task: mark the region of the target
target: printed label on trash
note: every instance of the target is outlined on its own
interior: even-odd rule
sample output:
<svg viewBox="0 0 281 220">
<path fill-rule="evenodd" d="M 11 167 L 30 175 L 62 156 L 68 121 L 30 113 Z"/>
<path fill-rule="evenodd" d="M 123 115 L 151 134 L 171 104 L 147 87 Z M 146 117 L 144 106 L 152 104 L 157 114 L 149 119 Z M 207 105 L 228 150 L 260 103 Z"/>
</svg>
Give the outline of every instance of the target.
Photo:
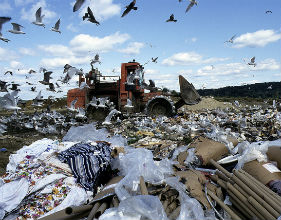
<svg viewBox="0 0 281 220">
<path fill-rule="evenodd" d="M 271 163 L 267 163 L 262 165 L 264 166 L 263 167 L 269 171 L 269 172 L 273 173 L 277 172 L 281 172 L 276 166 Z"/>
<path fill-rule="evenodd" d="M 139 183 L 139 181 L 133 181 L 133 184 L 132 191 L 137 191 Z"/>
</svg>

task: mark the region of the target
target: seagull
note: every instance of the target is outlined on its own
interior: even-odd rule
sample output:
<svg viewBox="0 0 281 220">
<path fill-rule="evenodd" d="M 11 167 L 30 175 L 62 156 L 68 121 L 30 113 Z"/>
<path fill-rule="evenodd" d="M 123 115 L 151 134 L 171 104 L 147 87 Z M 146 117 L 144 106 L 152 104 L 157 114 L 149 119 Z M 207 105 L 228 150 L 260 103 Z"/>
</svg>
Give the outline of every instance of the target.
<svg viewBox="0 0 281 220">
<path fill-rule="evenodd" d="M 9 39 L 2 37 L 2 32 L 1 34 L 2 29 L 2 25 L 7 22 L 11 20 L 11 17 L 0 17 L 0 40 L 1 40 L 5 42 L 11 41 Z"/>
<path fill-rule="evenodd" d="M 76 102 L 77 104 L 78 98 L 77 96 L 71 103 L 69 108 L 67 108 L 71 111 L 76 111 L 77 112 L 78 111 L 75 107 Z"/>
<path fill-rule="evenodd" d="M 44 73 L 44 77 L 43 81 L 38 81 L 41 83 L 45 85 L 48 85 L 50 82 L 49 81 L 51 77 L 49 76 L 54 72 L 50 71 L 45 71 Z"/>
<path fill-rule="evenodd" d="M 9 74 L 12 76 L 13 75 L 12 71 L 6 71 L 4 74 L 4 75 Z"/>
<path fill-rule="evenodd" d="M 21 109 L 21 108 L 17 106 L 18 98 L 17 99 L 18 91 L 14 91 L 10 93 L 9 92 L 5 95 L 4 95 L 3 99 L 5 100 L 5 105 L 2 107 L 9 110 L 17 110 Z"/>
<path fill-rule="evenodd" d="M 36 12 L 35 17 L 36 15 L 36 21 L 33 21 L 32 23 L 39 26 L 43 26 L 45 29 L 45 24 L 42 23 L 42 18 L 46 15 L 41 15 L 41 9 L 42 11 L 41 6 Z"/>
<path fill-rule="evenodd" d="M 5 85 L 7 84 L 7 82 L 0 80 L 0 87 L 1 87 L 0 91 L 3 92 L 8 92 L 7 87 L 9 85 Z"/>
<path fill-rule="evenodd" d="M 266 89 L 272 89 L 272 85 L 271 85 Z"/>
<path fill-rule="evenodd" d="M 85 110 L 84 109 L 79 107 L 78 110 L 78 114 L 75 115 L 75 118 L 81 119 L 86 118 L 85 114 Z"/>
<path fill-rule="evenodd" d="M 35 73 L 37 72 L 32 69 L 30 69 L 28 73 L 30 74 Z"/>
<path fill-rule="evenodd" d="M 88 18 L 88 22 L 89 21 L 96 24 L 96 25 L 100 25 L 100 24 L 95 18 L 91 9 L 90 8 L 89 6 L 87 9 L 88 12 L 84 14 L 86 15 L 83 16 L 83 20 L 86 20 L 84 19 Z"/>
<path fill-rule="evenodd" d="M 13 30 L 7 30 L 10 32 L 14 34 L 24 34 L 26 33 L 22 31 L 19 29 L 23 28 L 23 26 L 16 23 L 11 23 L 13 26 Z"/>
<path fill-rule="evenodd" d="M 59 30 L 60 24 L 60 19 L 55 23 L 55 27 L 52 27 L 51 30 L 52 31 L 60 33 L 62 32 Z"/>
<path fill-rule="evenodd" d="M 31 91 L 34 92 L 35 92 L 36 88 L 37 87 L 31 87 Z"/>
<path fill-rule="evenodd" d="M 190 3 L 187 8 L 185 12 L 187 13 L 195 4 L 197 7 L 197 1 L 195 0 L 190 0 Z"/>
<path fill-rule="evenodd" d="M 272 11 L 270 10 L 268 10 L 264 13 L 269 14 L 267 13 L 272 13 Z"/>
<path fill-rule="evenodd" d="M 17 88 L 19 85 L 20 84 L 12 83 L 12 87 L 11 90 L 18 91 L 19 91 L 21 90 Z"/>
<path fill-rule="evenodd" d="M 149 84 L 150 82 L 149 87 L 155 87 L 155 82 L 153 80 L 149 79 Z"/>
<path fill-rule="evenodd" d="M 31 105 L 36 106 L 42 106 L 43 98 L 43 96 L 41 94 L 41 90 L 40 90 L 36 97 L 35 98 L 34 100 L 33 98 L 33 104 Z"/>
<path fill-rule="evenodd" d="M 255 55 L 254 58 L 253 56 L 248 64 L 249 65 L 253 65 L 254 67 L 258 64 L 255 63 Z"/>
<path fill-rule="evenodd" d="M 62 83 L 68 83 L 71 78 L 75 75 L 79 75 L 82 74 L 83 76 L 83 72 L 80 70 L 76 68 L 71 66 L 72 65 L 66 64 L 64 67 L 64 73 L 66 73 L 66 75 L 62 81 Z"/>
<path fill-rule="evenodd" d="M 51 91 L 55 92 L 55 88 L 53 83 L 49 83 L 49 91 Z"/>
<path fill-rule="evenodd" d="M 135 7 L 136 1 L 137 0 L 133 0 L 130 4 L 126 6 L 126 8 L 121 17 L 123 17 L 129 13 L 132 9 L 135 10 L 137 10 L 137 7 Z"/>
<path fill-rule="evenodd" d="M 56 84 L 57 88 L 58 88 L 62 87 L 56 82 Z"/>
<path fill-rule="evenodd" d="M 228 40 L 224 42 L 227 43 L 225 42 L 233 43 L 233 41 L 236 36 L 235 34 L 234 36 L 233 36 Z"/>
<path fill-rule="evenodd" d="M 211 65 L 212 70 L 214 70 L 215 69 L 214 65 Z"/>
<path fill-rule="evenodd" d="M 83 4 L 85 1 L 86 0 L 76 0 L 76 1 L 73 7 L 73 12 L 75 12 L 80 9 Z"/>
<path fill-rule="evenodd" d="M 178 21 L 174 19 L 174 14 L 171 14 L 168 20 L 165 21 L 168 22 L 176 22 Z"/>
<path fill-rule="evenodd" d="M 152 62 L 157 63 L 157 61 L 158 57 L 154 58 L 152 56 Z"/>
<path fill-rule="evenodd" d="M 39 73 L 43 72 L 43 73 L 47 71 L 46 68 L 42 67 L 40 67 L 39 72 Z"/>
<path fill-rule="evenodd" d="M 91 66 L 96 63 L 102 64 L 101 63 L 99 60 L 99 54 L 96 54 L 93 61 L 92 59 L 90 65 L 91 63 Z"/>
</svg>

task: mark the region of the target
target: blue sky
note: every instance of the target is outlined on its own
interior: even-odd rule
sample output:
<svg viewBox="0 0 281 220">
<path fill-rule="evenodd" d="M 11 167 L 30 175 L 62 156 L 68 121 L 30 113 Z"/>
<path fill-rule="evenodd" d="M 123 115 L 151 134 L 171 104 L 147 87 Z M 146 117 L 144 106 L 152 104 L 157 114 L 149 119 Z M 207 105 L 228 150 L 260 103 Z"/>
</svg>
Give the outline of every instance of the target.
<svg viewBox="0 0 281 220">
<path fill-rule="evenodd" d="M 73 13 L 72 8 L 75 1 L 61 0 L 1 0 L 0 9 L 0 16 L 9 16 L 13 19 L 2 27 L 2 35 L 11 40 L 8 44 L 0 40 L 0 70 L 1 80 L 18 82 L 21 86 L 20 97 L 34 99 L 37 93 L 29 91 L 31 86 L 26 81 L 34 83 L 37 87 L 37 92 L 41 89 L 44 99 L 51 95 L 56 97 L 66 95 L 66 91 L 70 88 L 76 87 L 76 78 L 72 79 L 69 85 L 62 85 L 62 93 L 55 93 L 45 90 L 46 86 L 37 82 L 43 78 L 43 74 L 38 71 L 41 66 L 53 71 L 51 82 L 56 82 L 63 74 L 63 66 L 67 63 L 78 68 L 82 68 L 86 72 L 90 70 L 89 63 L 96 53 L 100 53 L 101 65 L 96 65 L 103 75 L 119 75 L 121 63 L 130 61 L 134 59 L 143 64 L 155 57 L 159 57 L 157 63 L 148 62 L 145 66 L 145 80 L 151 79 L 155 80 L 157 86 L 172 89 L 179 90 L 178 75 L 181 74 L 197 88 L 215 88 L 259 82 L 280 81 L 281 43 L 281 0 L 198 0 L 198 5 L 191 8 L 190 12 L 184 13 L 189 1 L 185 0 L 137 0 L 136 5 L 138 9 L 121 18 L 122 13 L 131 0 L 87 0 L 80 10 Z M 100 27 L 81 19 L 89 5 L 100 24 Z M 43 21 L 47 28 L 40 27 L 30 23 L 35 20 L 35 11 L 42 6 Z M 12 27 L 11 22 L 20 23 L 26 35 L 16 35 L 8 32 Z M 59 17 L 61 21 L 61 34 L 50 31 Z M 257 67 L 247 65 L 252 56 L 256 57 Z M 173 12 L 177 22 L 165 22 Z M 37 73 L 25 78 L 29 69 L 35 69 Z M 3 74 L 9 69 L 15 74 L 11 77 Z M 223 43 L 230 39 L 235 34 L 234 43 Z M 273 12 L 266 14 L 267 9 Z"/>
</svg>

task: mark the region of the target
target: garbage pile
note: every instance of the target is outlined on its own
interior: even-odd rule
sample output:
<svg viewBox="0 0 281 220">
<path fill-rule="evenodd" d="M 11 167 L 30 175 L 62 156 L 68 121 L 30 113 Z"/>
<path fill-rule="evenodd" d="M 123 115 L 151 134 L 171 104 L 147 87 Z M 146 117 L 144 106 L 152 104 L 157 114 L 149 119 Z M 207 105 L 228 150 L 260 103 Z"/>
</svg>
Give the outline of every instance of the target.
<svg viewBox="0 0 281 220">
<path fill-rule="evenodd" d="M 71 127 L 61 141 L 47 139 L 43 139 L 21 149 L 11 155 L 6 174 L 0 180 L 0 219 L 98 219 L 102 220 L 149 219 L 170 220 L 202 219 L 278 219 L 281 214 L 281 142 L 280 113 L 275 109 L 264 110 L 260 107 L 235 110 L 230 109 L 222 110 L 187 111 L 172 118 L 162 117 L 154 118 L 138 115 L 130 116 L 122 120 L 112 119 L 106 123 L 95 123 Z"/>
</svg>

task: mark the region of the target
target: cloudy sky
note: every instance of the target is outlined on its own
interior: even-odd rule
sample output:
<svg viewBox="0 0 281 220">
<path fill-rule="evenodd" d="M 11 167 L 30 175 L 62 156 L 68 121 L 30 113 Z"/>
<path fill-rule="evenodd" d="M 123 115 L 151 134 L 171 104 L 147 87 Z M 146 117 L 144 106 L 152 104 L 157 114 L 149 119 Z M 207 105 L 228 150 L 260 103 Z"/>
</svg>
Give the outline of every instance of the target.
<svg viewBox="0 0 281 220">
<path fill-rule="evenodd" d="M 157 86 L 172 89 L 179 90 L 178 75 L 181 74 L 198 89 L 203 88 L 214 88 L 260 82 L 280 81 L 281 43 L 281 0 L 198 0 L 198 5 L 191 8 L 189 12 L 185 13 L 189 0 L 137 0 L 136 5 L 138 9 L 121 18 L 122 13 L 131 0 L 87 0 L 81 9 L 73 13 L 72 8 L 75 1 L 63 0 L 1 0 L 0 9 L 0 16 L 9 16 L 13 19 L 2 27 L 3 37 L 8 38 L 9 42 L 0 41 L 0 75 L 2 80 L 18 82 L 21 86 L 20 97 L 33 99 L 37 94 L 29 91 L 32 86 L 25 82 L 37 85 L 37 91 L 41 90 L 45 99 L 50 95 L 59 96 L 66 95 L 67 90 L 76 86 L 76 80 L 72 79 L 70 85 L 62 85 L 62 92 L 56 93 L 45 90 L 46 86 L 38 83 L 43 78 L 43 74 L 38 72 L 40 67 L 53 71 L 51 82 L 56 82 L 63 74 L 63 66 L 67 63 L 78 68 L 82 68 L 86 72 L 90 70 L 89 63 L 96 53 L 100 53 L 101 64 L 97 66 L 103 75 L 119 75 L 121 63 L 135 60 L 145 65 L 145 80 L 151 79 L 155 80 Z M 96 18 L 100 22 L 99 26 L 82 19 L 88 5 L 92 10 Z M 35 21 L 35 11 L 42 6 L 43 21 L 47 28 L 36 26 L 30 22 Z M 7 31 L 12 28 L 11 21 L 23 26 L 24 35 L 16 35 Z M 61 21 L 61 34 L 49 31 L 60 17 Z M 246 64 L 255 56 L 257 65 L 253 67 Z M 178 22 L 165 22 L 172 13 Z M 37 73 L 30 75 L 26 72 L 33 68 Z M 14 74 L 10 76 L 3 74 L 10 69 Z M 158 57 L 158 63 L 151 62 L 152 57 Z M 226 43 L 230 38 L 235 35 L 233 43 Z"/>
</svg>

